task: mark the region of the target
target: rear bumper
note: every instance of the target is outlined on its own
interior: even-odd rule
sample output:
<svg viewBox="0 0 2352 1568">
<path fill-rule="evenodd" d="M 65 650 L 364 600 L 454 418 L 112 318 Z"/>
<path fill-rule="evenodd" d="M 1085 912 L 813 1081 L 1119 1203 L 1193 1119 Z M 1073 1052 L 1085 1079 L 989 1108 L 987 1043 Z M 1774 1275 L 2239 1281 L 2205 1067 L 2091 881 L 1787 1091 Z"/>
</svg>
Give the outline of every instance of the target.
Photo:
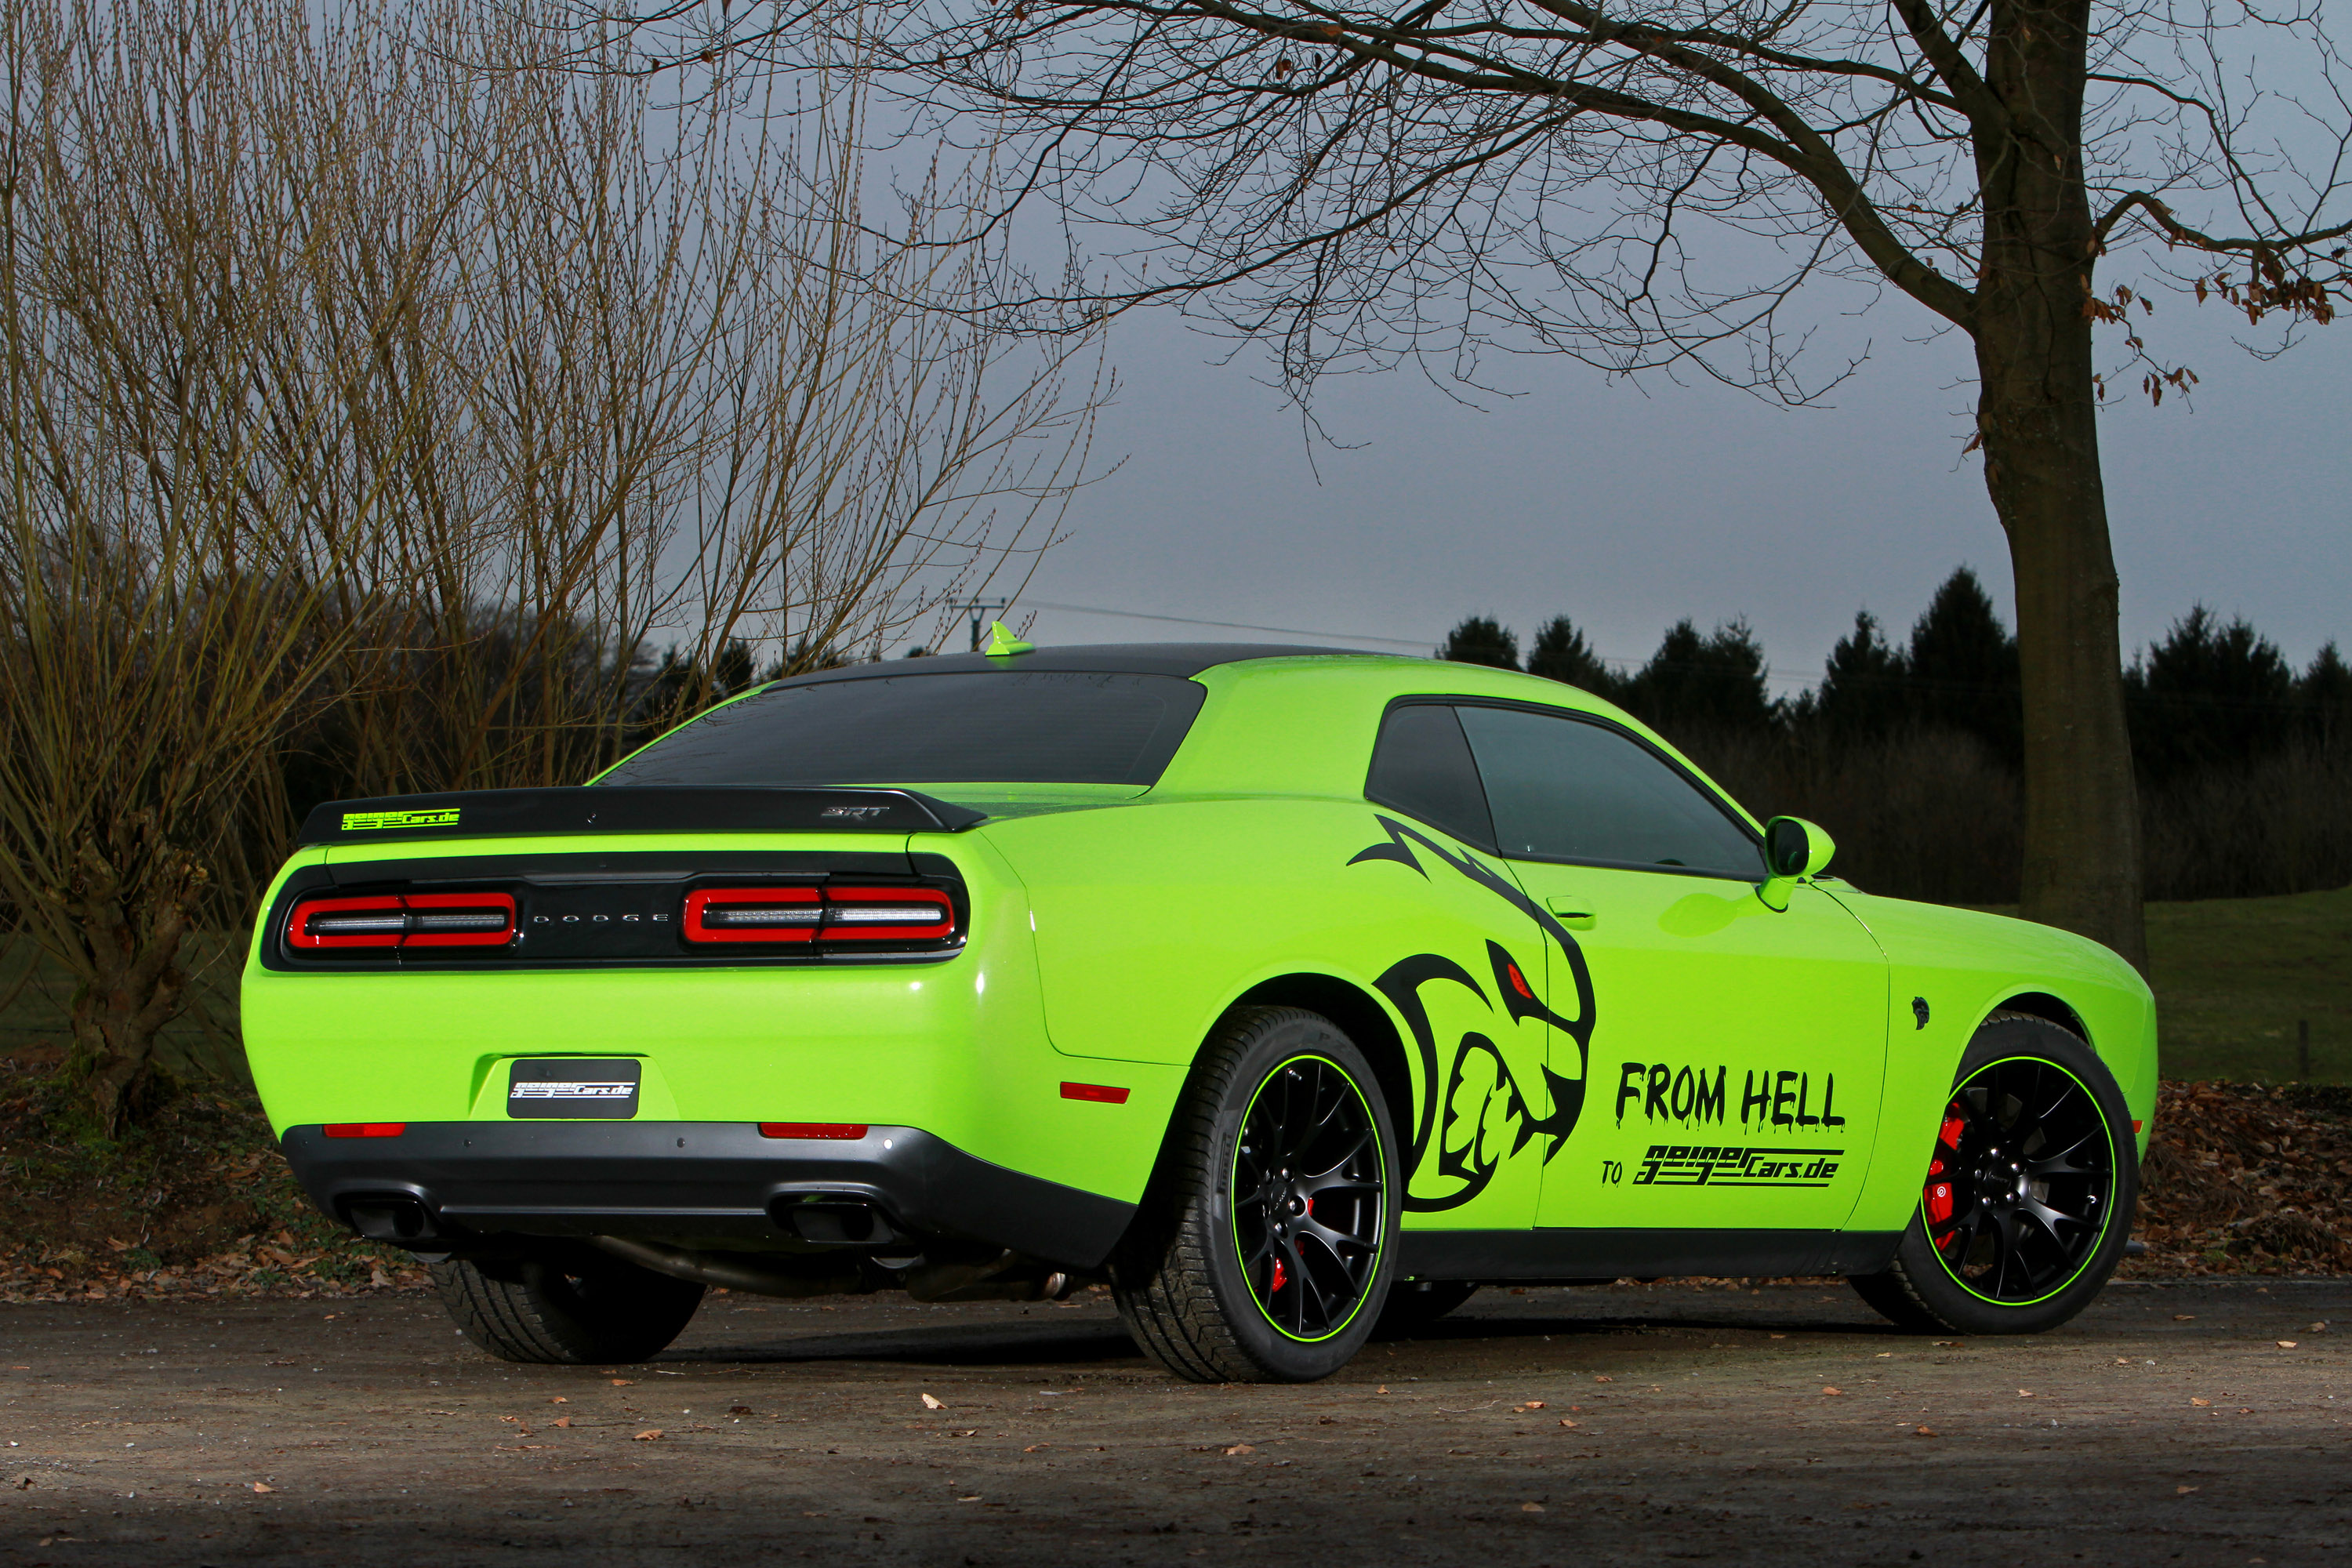
<svg viewBox="0 0 2352 1568">
<path fill-rule="evenodd" d="M 330 1139 L 318 1124 L 289 1128 L 282 1145 L 297 1177 L 328 1215 L 376 1237 L 430 1250 L 499 1235 L 568 1237 L 604 1235 L 717 1243 L 798 1240 L 874 1250 L 914 1249 L 932 1238 L 991 1244 L 1072 1268 L 1098 1267 L 1127 1227 L 1135 1205 L 1006 1169 L 914 1128 L 873 1126 L 857 1141 L 773 1140 L 744 1122 L 410 1122 L 400 1137 Z"/>
</svg>

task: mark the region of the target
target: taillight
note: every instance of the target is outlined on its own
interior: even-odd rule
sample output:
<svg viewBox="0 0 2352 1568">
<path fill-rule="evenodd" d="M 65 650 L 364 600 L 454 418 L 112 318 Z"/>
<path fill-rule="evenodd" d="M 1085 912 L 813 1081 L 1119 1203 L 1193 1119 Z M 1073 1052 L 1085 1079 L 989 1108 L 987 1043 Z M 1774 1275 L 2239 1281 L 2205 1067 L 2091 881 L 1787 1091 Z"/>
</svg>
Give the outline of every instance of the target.
<svg viewBox="0 0 2352 1568">
<path fill-rule="evenodd" d="M 817 889 L 812 885 L 769 888 L 701 889 L 687 896 L 682 930 L 689 942 L 808 942 L 814 940 L 823 915 Z"/>
<path fill-rule="evenodd" d="M 825 913 L 822 938 L 826 942 L 906 942 L 944 939 L 952 934 L 954 928 L 953 904 L 945 891 L 929 888 L 830 888 L 825 889 Z"/>
<path fill-rule="evenodd" d="M 957 923 L 952 901 L 945 890 L 924 887 L 828 887 L 801 886 L 702 889 L 688 895 L 681 924 L 686 941 L 695 943 L 724 942 L 857 944 L 940 941 L 953 936 Z"/>
<path fill-rule="evenodd" d="M 413 894 L 403 896 L 410 916 L 404 947 L 504 945 L 516 931 L 516 903 L 510 894 Z"/>
<path fill-rule="evenodd" d="M 507 945 L 517 930 L 515 899 L 507 893 L 458 893 L 313 899 L 297 902 L 289 914 L 286 935 L 290 947 L 305 951 L 346 949 Z"/>
<path fill-rule="evenodd" d="M 373 1123 L 351 1123 L 325 1124 L 323 1128 L 324 1135 L 329 1138 L 339 1139 L 398 1137 L 404 1134 L 405 1122 L 376 1122 Z"/>
<path fill-rule="evenodd" d="M 761 1136 L 771 1139 L 795 1140 L 852 1141 L 864 1139 L 869 1131 L 866 1124 L 846 1124 L 778 1122 L 762 1122 L 758 1124 Z"/>
</svg>

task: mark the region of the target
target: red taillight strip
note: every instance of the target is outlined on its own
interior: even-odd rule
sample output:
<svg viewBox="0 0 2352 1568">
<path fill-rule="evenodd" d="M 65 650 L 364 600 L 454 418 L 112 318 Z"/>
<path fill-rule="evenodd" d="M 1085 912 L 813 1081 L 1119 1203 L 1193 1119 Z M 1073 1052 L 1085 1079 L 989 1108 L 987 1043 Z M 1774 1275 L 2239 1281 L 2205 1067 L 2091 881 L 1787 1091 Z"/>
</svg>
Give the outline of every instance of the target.
<svg viewBox="0 0 2352 1568">
<path fill-rule="evenodd" d="M 683 931 L 689 942 L 810 942 L 823 916 L 817 889 L 813 885 L 786 887 L 707 889 L 689 893 L 685 903 Z"/>
<path fill-rule="evenodd" d="M 865 1138 L 869 1131 L 867 1124 L 845 1124 L 784 1122 L 761 1122 L 757 1125 L 762 1137 L 772 1139 L 797 1140 L 854 1141 Z"/>
<path fill-rule="evenodd" d="M 829 888 L 825 889 L 826 905 L 823 939 L 827 942 L 902 942 L 942 939 L 953 933 L 955 920 L 952 903 L 945 890 L 929 888 Z"/>
<path fill-rule="evenodd" d="M 326 1123 L 323 1128 L 324 1136 L 334 1139 L 375 1138 L 399 1137 L 404 1134 L 405 1122 Z"/>
<path fill-rule="evenodd" d="M 504 946 L 512 940 L 517 927 L 515 900 L 509 893 L 489 893 L 387 895 L 299 900 L 289 913 L 286 935 L 290 947 L 305 951 L 353 948 L 384 949 L 415 946 Z"/>
<path fill-rule="evenodd" d="M 929 887 L 788 887 L 700 889 L 687 897 L 681 928 L 688 942 L 872 943 L 941 941 L 955 935 L 957 915 L 948 892 Z"/>
<path fill-rule="evenodd" d="M 361 947 L 396 948 L 405 929 L 404 905 L 398 897 L 379 897 L 320 899 L 297 902 L 289 918 L 287 939 L 290 945 L 301 951 Z"/>
</svg>

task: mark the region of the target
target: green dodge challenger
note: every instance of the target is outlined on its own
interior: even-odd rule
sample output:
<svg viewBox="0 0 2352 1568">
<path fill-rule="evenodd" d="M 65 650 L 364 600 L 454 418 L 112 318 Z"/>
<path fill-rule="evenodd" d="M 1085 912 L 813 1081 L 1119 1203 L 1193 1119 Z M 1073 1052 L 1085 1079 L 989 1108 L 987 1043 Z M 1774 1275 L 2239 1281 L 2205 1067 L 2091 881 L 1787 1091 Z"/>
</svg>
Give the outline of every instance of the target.
<svg viewBox="0 0 2352 1568">
<path fill-rule="evenodd" d="M 1829 875 L 1830 838 L 1798 818 L 1759 824 L 1652 731 L 1591 695 L 1530 676 L 1423 659 L 1234 645 L 1029 648 L 1000 636 L 992 653 L 831 669 L 771 684 L 690 721 L 584 786 L 339 802 L 320 808 L 268 894 L 242 985 L 251 1068 L 295 1172 L 328 1215 L 427 1260 L 460 1327 L 487 1352 L 520 1362 L 635 1361 L 670 1342 L 710 1285 L 788 1297 L 901 1288 L 921 1300 L 1039 1300 L 1106 1280 L 1134 1338 L 1171 1373 L 1196 1380 L 1307 1380 L 1338 1370 L 1375 1331 L 1408 1329 L 1461 1303 L 1479 1283 L 1839 1273 L 1900 1325 L 1968 1332 L 2032 1331 L 2067 1321 L 2099 1290 L 2126 1247 L 2158 1073 L 2153 998 L 2137 973 L 2102 946 L 2041 925 L 1869 895 Z"/>
</svg>

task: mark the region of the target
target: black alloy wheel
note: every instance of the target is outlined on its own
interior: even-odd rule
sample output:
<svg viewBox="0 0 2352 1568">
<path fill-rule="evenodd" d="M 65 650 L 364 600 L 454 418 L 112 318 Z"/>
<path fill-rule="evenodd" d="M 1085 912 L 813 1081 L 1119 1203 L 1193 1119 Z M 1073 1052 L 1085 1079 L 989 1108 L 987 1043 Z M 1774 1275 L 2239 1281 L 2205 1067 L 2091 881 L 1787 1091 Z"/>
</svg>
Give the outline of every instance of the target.
<svg viewBox="0 0 2352 1568">
<path fill-rule="evenodd" d="M 2102 1234 L 2113 1200 L 2116 1159 L 2110 1134 L 2091 1091 L 2064 1068 L 2037 1058 L 2019 1056 L 1979 1068 L 1948 1102 L 1922 1195 L 1928 1236 L 1943 1266 L 1963 1288 L 1992 1302 L 2028 1304 L 2061 1289 L 2082 1268 Z"/>
<path fill-rule="evenodd" d="M 1234 1156 L 1231 1186 L 1236 1247 L 1256 1303 L 1278 1330 L 1297 1341 L 1318 1342 L 1345 1328 L 1362 1307 L 1381 1251 L 1387 1206 L 1379 1133 L 1362 1093 L 1346 1072 L 1322 1056 L 1302 1055 L 1282 1064 L 1260 1085 L 1245 1116 Z"/>
<path fill-rule="evenodd" d="M 1227 1014 L 1198 1056 L 1136 1219 L 1108 1261 L 1115 1303 L 1139 1348 L 1170 1373 L 1194 1382 L 1308 1382 L 1342 1368 L 1371 1334 L 1390 1292 L 1403 1182 L 1391 1117 L 1380 1079 L 1362 1053 L 1330 1019 L 1298 1008 L 1246 1005 Z"/>
<path fill-rule="evenodd" d="M 2137 1131 L 2114 1074 L 2084 1039 L 2047 1019 L 1998 1012 L 1979 1026 L 1959 1063 L 1931 1142 L 1919 1199 L 1885 1271 L 1851 1279 L 1867 1303 L 1906 1330 L 1980 1334 L 2042 1331 L 2069 1321 L 2095 1299 L 2124 1254 L 2138 1194 Z"/>
</svg>

